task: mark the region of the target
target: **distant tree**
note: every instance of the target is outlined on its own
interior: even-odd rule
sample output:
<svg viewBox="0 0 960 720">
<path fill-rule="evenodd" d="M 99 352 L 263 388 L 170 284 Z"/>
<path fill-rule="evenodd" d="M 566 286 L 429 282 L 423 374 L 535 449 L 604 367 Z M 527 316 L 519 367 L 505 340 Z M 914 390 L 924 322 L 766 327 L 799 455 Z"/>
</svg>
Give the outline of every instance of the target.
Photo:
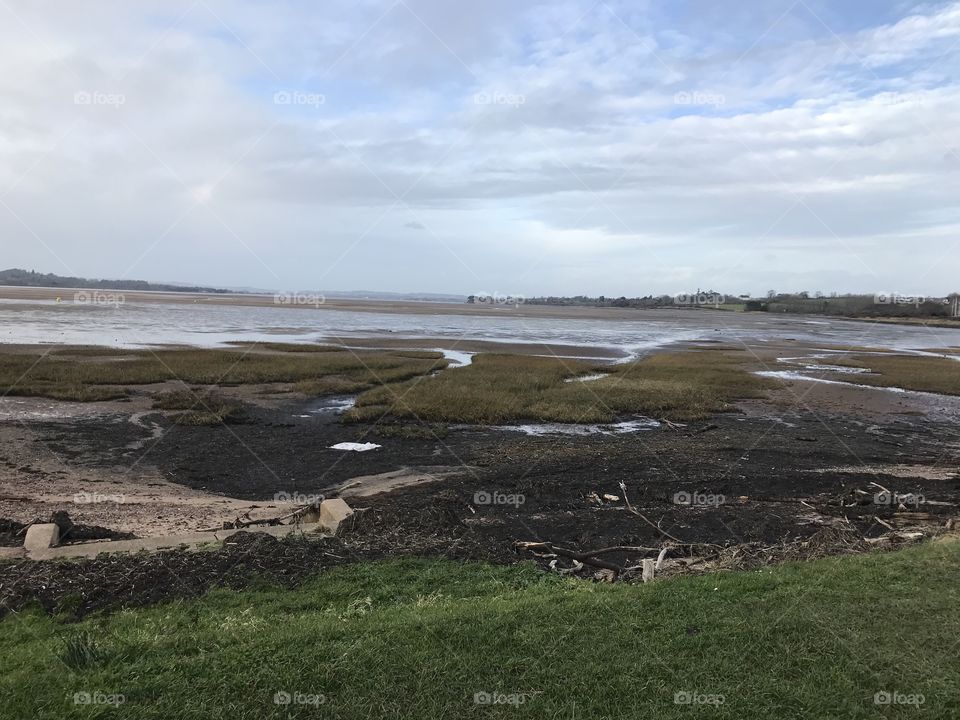
<svg viewBox="0 0 960 720">
<path fill-rule="evenodd" d="M 768 299 L 774 299 L 777 295 L 776 291 L 771 289 L 767 291 L 767 295 L 766 295 Z"/>
</svg>

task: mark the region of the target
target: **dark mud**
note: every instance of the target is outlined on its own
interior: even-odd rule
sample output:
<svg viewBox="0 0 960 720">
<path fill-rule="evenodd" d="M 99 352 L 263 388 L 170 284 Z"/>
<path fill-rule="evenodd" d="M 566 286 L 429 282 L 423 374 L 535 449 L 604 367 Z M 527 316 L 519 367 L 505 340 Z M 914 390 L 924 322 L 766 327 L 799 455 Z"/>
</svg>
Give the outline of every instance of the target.
<svg viewBox="0 0 960 720">
<path fill-rule="evenodd" d="M 822 525 L 817 514 L 848 519 L 867 537 L 889 531 L 876 517 L 897 525 L 898 511 L 922 511 L 937 521 L 955 515 L 960 501 L 960 432 L 955 425 L 896 415 L 881 426 L 850 416 L 794 412 L 786 419 L 771 414 L 725 413 L 706 421 L 618 435 L 530 437 L 517 432 L 493 429 L 452 429 L 439 433 L 425 426 L 409 425 L 399 434 L 395 426 L 344 425 L 332 413 L 301 418 L 303 406 L 276 409 L 249 408 L 244 423 L 206 427 L 169 426 L 161 441 L 147 451 L 123 449 L 146 431 L 128 423 L 90 420 L 44 424 L 44 442 L 76 465 L 95 465 L 139 461 L 156 465 L 165 477 L 177 483 L 248 500 L 269 500 L 279 493 L 334 494 L 337 482 L 409 467 L 461 467 L 454 477 L 355 500 L 362 507 L 418 512 L 434 506 L 440 493 L 451 499 L 459 519 L 498 539 L 567 541 L 579 544 L 642 544 L 664 539 L 664 535 L 627 512 L 625 498 L 668 534 L 690 543 L 775 542 L 787 537 L 805 537 Z M 898 507 L 875 497 L 881 489 L 946 504 Z M 360 453 L 331 450 L 328 446 L 343 441 L 376 442 L 381 449 Z M 911 467 L 941 471 L 936 479 L 908 472 Z"/>
<path fill-rule="evenodd" d="M 956 425 L 914 416 L 891 415 L 879 422 L 851 415 L 792 410 L 785 414 L 761 402 L 700 422 L 619 435 L 529 437 L 517 432 L 493 429 L 447 429 L 416 426 L 343 425 L 333 413 L 314 413 L 316 401 L 292 400 L 271 408 L 248 406 L 244 422 L 212 427 L 176 427 L 162 414 L 148 416 L 167 431 L 156 445 L 130 449 L 150 433 L 121 416 L 35 424 L 47 444 L 74 466 L 150 463 L 175 483 L 251 500 L 268 500 L 278 493 L 328 493 L 337 482 L 409 467 L 460 467 L 458 473 L 441 479 L 349 501 L 358 511 L 335 540 L 307 541 L 240 535 L 215 552 L 172 552 L 80 562 L 0 563 L 0 612 L 20 608 L 34 598 L 49 612 L 85 613 L 197 595 L 214 586 L 242 587 L 258 578 L 291 585 L 327 567 L 345 562 L 411 555 L 508 563 L 535 558 L 516 549 L 516 542 L 547 542 L 580 552 L 613 546 L 671 547 L 672 555 L 706 557 L 731 547 L 745 548 L 745 556 L 787 559 L 868 549 L 867 540 L 908 526 L 937 532 L 958 514 L 960 503 L 960 432 Z M 342 441 L 378 442 L 382 448 L 364 454 L 328 450 L 329 445 Z M 624 567 L 650 553 L 624 553 L 607 556 Z M 881 489 L 910 497 L 890 503 Z"/>
</svg>

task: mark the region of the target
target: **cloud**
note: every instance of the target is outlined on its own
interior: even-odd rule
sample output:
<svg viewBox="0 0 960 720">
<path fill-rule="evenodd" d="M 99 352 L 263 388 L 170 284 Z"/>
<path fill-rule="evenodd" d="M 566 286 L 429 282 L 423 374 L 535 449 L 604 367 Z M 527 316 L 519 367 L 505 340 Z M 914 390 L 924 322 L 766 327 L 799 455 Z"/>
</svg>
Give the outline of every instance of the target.
<svg viewBox="0 0 960 720">
<path fill-rule="evenodd" d="M 956 290 L 952 271 L 941 259 L 960 220 L 953 193 L 960 161 L 954 136 L 959 119 L 960 2 L 901 13 L 893 1 L 858 10 L 824 2 L 772 3 L 755 12 L 718 11 L 712 3 L 692 2 L 689 12 L 648 2 L 492 2 L 465 6 L 432 0 L 330 2 L 321 11 L 291 0 L 266 9 L 255 3 L 124 3 L 108 0 L 95 9 L 25 0 L 0 5 L 0 60 L 11 70 L 0 78 L 0 229 L 7 263 L 72 274 L 181 279 L 206 284 L 347 288 L 443 291 L 495 286 L 519 294 L 580 292 L 630 294 L 676 290 L 676 282 L 758 291 L 821 279 L 821 290 L 902 287 L 904 274 L 923 279 L 928 293 Z"/>
</svg>

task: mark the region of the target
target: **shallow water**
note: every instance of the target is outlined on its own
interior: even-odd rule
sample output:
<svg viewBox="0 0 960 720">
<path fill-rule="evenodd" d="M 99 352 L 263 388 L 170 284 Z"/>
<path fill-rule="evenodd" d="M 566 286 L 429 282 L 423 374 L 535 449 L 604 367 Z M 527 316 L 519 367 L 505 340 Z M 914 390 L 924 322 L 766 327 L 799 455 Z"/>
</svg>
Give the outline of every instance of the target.
<svg viewBox="0 0 960 720">
<path fill-rule="evenodd" d="M 960 329 L 882 324 L 795 316 L 699 311 L 637 311 L 637 320 L 504 317 L 469 315 L 355 312 L 320 308 L 248 307 L 128 302 L 117 307 L 40 301 L 0 301 L 0 342 L 87 344 L 127 347 L 172 344 L 212 347 L 234 340 L 296 342 L 321 342 L 332 337 L 428 337 L 455 340 L 464 338 L 515 343 L 551 343 L 618 349 L 625 360 L 670 343 L 709 340 L 732 344 L 769 339 L 791 339 L 818 344 L 836 344 L 901 349 L 931 349 L 960 346 Z M 469 356 L 452 358 L 465 364 Z"/>
</svg>

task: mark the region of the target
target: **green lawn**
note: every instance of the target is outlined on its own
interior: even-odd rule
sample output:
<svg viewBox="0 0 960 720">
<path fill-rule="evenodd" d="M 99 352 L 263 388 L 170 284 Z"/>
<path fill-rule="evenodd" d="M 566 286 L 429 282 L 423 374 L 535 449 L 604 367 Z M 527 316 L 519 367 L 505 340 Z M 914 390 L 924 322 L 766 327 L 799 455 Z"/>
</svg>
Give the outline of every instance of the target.
<svg viewBox="0 0 960 720">
<path fill-rule="evenodd" d="M 957 589 L 960 543 L 943 541 L 888 554 L 828 559 L 757 572 L 667 580 L 644 586 L 606 585 L 560 579 L 527 566 L 508 567 L 408 559 L 331 570 L 297 590 L 216 591 L 205 598 L 68 623 L 29 612 L 0 622 L 0 718 L 269 718 L 273 717 L 432 718 L 819 718 L 960 717 L 960 606 Z M 923 705 L 874 705 L 877 692 L 897 693 L 900 701 L 923 695 Z M 103 699 L 123 695 L 123 705 L 74 704 L 75 692 Z M 676 704 L 677 693 L 692 693 L 715 704 Z M 312 703 L 275 704 L 277 692 Z M 493 693 L 501 703 L 477 704 L 477 693 Z"/>
</svg>

